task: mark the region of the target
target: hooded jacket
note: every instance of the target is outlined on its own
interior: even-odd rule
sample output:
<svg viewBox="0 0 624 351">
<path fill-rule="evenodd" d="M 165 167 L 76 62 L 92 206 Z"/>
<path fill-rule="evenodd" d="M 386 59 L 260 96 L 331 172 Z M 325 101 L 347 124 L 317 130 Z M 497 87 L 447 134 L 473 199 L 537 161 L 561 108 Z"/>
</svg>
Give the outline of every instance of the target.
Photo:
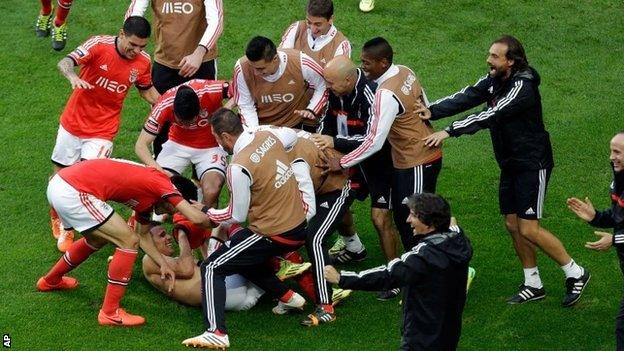
<svg viewBox="0 0 624 351">
<path fill-rule="evenodd" d="M 390 261 L 387 266 L 382 266 L 357 273 L 342 270 L 339 284 L 340 288 L 375 291 L 401 287 L 403 291 L 403 314 L 401 350 L 430 350 L 443 351 L 456 349 L 461 332 L 461 319 L 466 297 L 466 287 L 468 267 L 473 252 L 470 242 L 458 227 L 456 231 L 436 232 L 420 237 L 418 244 L 399 258 Z"/>
<path fill-rule="evenodd" d="M 471 114 L 452 123 L 445 129 L 450 136 L 457 137 L 466 134 L 473 134 L 482 129 L 489 128 L 496 159 L 501 169 L 512 171 L 538 170 L 554 166 L 550 139 L 543 122 L 541 99 L 539 91 L 540 77 L 537 71 L 530 67 L 514 72 L 509 79 L 492 78 L 488 75 L 484 76 L 474 86 L 469 86 L 454 94 L 436 101 L 429 106 L 432 116 L 432 120 L 448 117 L 475 107 L 483 103 L 487 103 L 486 108 L 479 113 Z"/>
</svg>

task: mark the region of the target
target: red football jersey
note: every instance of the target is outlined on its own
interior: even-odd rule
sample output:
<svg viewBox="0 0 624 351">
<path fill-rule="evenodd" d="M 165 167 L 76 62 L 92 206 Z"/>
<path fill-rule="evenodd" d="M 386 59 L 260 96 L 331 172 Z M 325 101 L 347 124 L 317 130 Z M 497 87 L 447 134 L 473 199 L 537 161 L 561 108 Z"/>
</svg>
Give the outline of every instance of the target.
<svg viewBox="0 0 624 351">
<path fill-rule="evenodd" d="M 64 129 L 75 136 L 83 138 L 99 138 L 109 140 L 113 140 L 118 131 L 120 123 L 120 116 L 124 100 L 131 86 L 135 84 L 138 88 L 145 89 L 151 87 L 150 56 L 143 51 L 132 60 L 127 59 L 120 55 L 116 46 L 117 38 L 112 36 L 94 36 L 81 45 L 68 55 L 80 68 L 80 78 L 93 85 L 94 89 L 74 89 L 60 118 L 60 122 Z"/>
<path fill-rule="evenodd" d="M 182 196 L 174 186 L 167 175 L 155 169 L 135 162 L 117 159 L 96 159 L 94 160 L 86 160 L 61 170 L 57 173 L 60 177 L 79 191 L 90 194 L 103 201 L 113 201 L 127 205 L 138 213 L 137 219 L 150 212 L 155 204 L 163 199 L 175 206 L 183 200 Z"/>
<path fill-rule="evenodd" d="M 195 91 L 199 98 L 200 104 L 200 112 L 197 120 L 189 126 L 184 126 L 176 123 L 173 111 L 173 102 L 178 89 L 181 85 L 170 89 L 162 95 L 157 103 L 153 108 L 144 126 L 144 130 L 153 135 L 157 135 L 164 124 L 168 122 L 172 124 L 169 133 L 169 139 L 179 144 L 194 148 L 203 149 L 219 146 L 211 132 L 209 120 L 211 115 L 222 106 L 223 99 L 227 97 L 224 93 L 224 89 L 227 95 L 227 82 L 210 80 L 196 79 L 183 84 L 189 86 Z"/>
</svg>

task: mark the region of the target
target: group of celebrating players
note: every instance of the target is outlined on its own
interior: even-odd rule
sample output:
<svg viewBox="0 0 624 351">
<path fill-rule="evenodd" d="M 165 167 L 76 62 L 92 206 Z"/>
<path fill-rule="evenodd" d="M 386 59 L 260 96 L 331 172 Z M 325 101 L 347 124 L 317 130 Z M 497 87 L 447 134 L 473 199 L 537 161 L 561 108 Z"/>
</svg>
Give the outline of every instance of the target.
<svg viewBox="0 0 624 351">
<path fill-rule="evenodd" d="M 150 0 L 133 0 L 118 36 L 93 36 L 57 64 L 74 89 L 63 112 L 52 157 L 54 172 L 47 189 L 53 232 L 63 256 L 36 284 L 40 292 L 76 288 L 79 282 L 66 274 L 107 243 L 117 246 L 108 267 L 108 283 L 98 321 L 101 325 L 131 326 L 146 323 L 143 317 L 126 312 L 120 305 L 140 247 L 144 251 L 143 270 L 148 281 L 181 302 L 202 306 L 205 332 L 182 342 L 191 347 L 227 348 L 230 344 L 225 324 L 225 309 L 248 309 L 263 293 L 279 301 L 273 311 L 276 315 L 303 309 L 306 299 L 283 283 L 284 278 L 304 273 L 296 279 L 316 308 L 300 323 L 310 327 L 336 320 L 334 302 L 350 292 L 333 287 L 376 290 L 380 300 L 391 299 L 403 290 L 405 322 L 402 349 L 455 349 L 459 338 L 472 248 L 460 228 L 451 225 L 449 204 L 435 193 L 442 162 L 441 141 L 489 127 L 501 173 L 500 208 L 524 269 L 525 281 L 508 303 L 522 303 L 546 297 L 534 257 L 537 246 L 560 265 L 565 274 L 567 288 L 563 306 L 576 304 L 590 278 L 589 272 L 574 262 L 558 239 L 539 225 L 547 182 L 553 165 L 551 145 L 543 124 L 537 72 L 528 65 L 521 43 L 509 35 L 493 42 L 487 62 L 491 70 L 473 86 L 431 104 L 412 69 L 393 63 L 393 49 L 385 38 L 376 37 L 363 44 L 360 69 L 351 60 L 351 42 L 335 26 L 332 0 L 308 0 L 305 19 L 288 26 L 278 47 L 268 37 L 256 36 L 249 41 L 244 54 L 236 63 L 231 81 L 216 80 L 217 41 L 223 30 L 223 5 L 221 0 L 151 1 L 155 33 L 155 63 L 144 50 L 152 31 L 144 16 Z M 153 106 L 134 147 L 140 163 L 110 158 L 119 127 L 122 104 L 131 86 L 136 86 L 142 98 Z M 368 254 L 355 229 L 349 206 L 370 196 L 372 218 L 387 265 L 359 273 L 336 271 L 331 265 L 363 260 Z M 455 122 L 443 131 L 434 132 L 429 120 L 453 115 L 487 102 L 487 109 Z M 180 257 L 173 258 L 172 237 L 153 220 L 157 214 L 173 214 L 174 234 L 180 246 Z M 133 216 L 125 221 L 106 201 L 122 203 L 133 209 Z M 218 199 L 225 182 L 229 191 L 229 205 L 218 210 Z M 311 264 L 304 264 L 297 251 L 304 246 Z M 331 249 L 328 240 L 335 230 L 341 235 Z M 194 182 L 181 175 L 192 165 Z M 199 264 L 191 250 L 200 248 L 203 259 Z M 74 241 L 73 230 L 80 231 L 83 237 Z M 400 255 L 399 241 L 406 254 Z"/>
</svg>

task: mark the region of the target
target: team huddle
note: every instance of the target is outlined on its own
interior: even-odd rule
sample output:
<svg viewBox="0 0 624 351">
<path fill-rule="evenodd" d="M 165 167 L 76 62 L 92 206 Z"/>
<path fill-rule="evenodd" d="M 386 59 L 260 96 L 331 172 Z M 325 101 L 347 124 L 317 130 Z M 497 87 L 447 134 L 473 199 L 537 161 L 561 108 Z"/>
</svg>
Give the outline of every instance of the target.
<svg viewBox="0 0 624 351">
<path fill-rule="evenodd" d="M 335 25 L 332 0 L 308 0 L 305 19 L 287 27 L 279 45 L 261 35 L 250 39 L 229 80 L 217 79 L 217 42 L 224 29 L 222 0 L 188 1 L 179 6 L 160 0 L 133 0 L 118 36 L 94 35 L 59 62 L 58 67 L 74 89 L 62 115 L 51 159 L 55 170 L 47 189 L 53 233 L 63 257 L 36 283 L 39 291 L 74 289 L 80 283 L 67 274 L 109 242 L 117 247 L 108 265 L 108 283 L 97 321 L 102 325 L 133 326 L 145 324 L 145 319 L 120 307 L 140 247 L 146 254 L 141 261 L 146 280 L 177 301 L 202 308 L 204 327 L 202 333 L 181 342 L 188 347 L 229 348 L 225 311 L 250 309 L 264 295 L 278 301 L 272 312 L 278 315 L 305 309 L 306 300 L 315 305 L 300 324 L 313 327 L 336 320 L 336 304 L 355 290 L 375 291 L 380 301 L 402 296 L 403 312 L 401 350 L 454 350 L 458 346 L 467 287 L 475 272 L 468 266 L 473 253 L 470 241 L 451 216 L 449 203 L 435 192 L 442 167 L 442 141 L 488 128 L 500 170 L 499 209 L 523 268 L 524 281 L 507 302 L 515 305 L 546 297 L 535 257 L 537 247 L 562 268 L 567 289 L 561 305 L 568 308 L 579 300 L 592 275 L 574 261 L 556 236 L 540 225 L 546 188 L 554 164 L 549 136 L 543 124 L 539 74 L 529 64 L 521 43 L 510 35 L 493 41 L 487 59 L 489 70 L 477 83 L 431 103 L 414 72 L 408 67 L 393 62 L 393 48 L 385 38 L 372 38 L 362 45 L 360 68 L 351 61 L 352 43 Z M 119 129 L 123 102 L 132 85 L 152 108 L 135 143 L 137 162 L 110 158 Z M 387 264 L 357 273 L 337 270 L 333 267 L 367 258 L 367 249 L 358 236 L 350 205 L 370 198 L 370 216 Z M 436 132 L 429 121 L 455 115 L 486 103 L 485 109 L 450 123 L 446 129 Z M 143 16 L 152 3 L 155 43 L 154 64 L 144 50 L 151 34 L 151 25 Z M 570 199 L 569 207 L 587 222 L 594 218 L 581 200 Z M 131 218 L 122 218 L 107 202 L 122 203 L 133 210 Z M 219 197 L 225 184 L 230 199 L 226 206 L 219 206 Z M 157 222 L 170 219 L 174 225 L 171 234 Z M 283 281 L 292 278 L 297 282 L 301 295 Z M 174 257 L 173 241 L 179 245 L 179 255 Z M 74 241 L 74 230 L 81 232 L 81 238 Z M 192 180 L 181 175 L 191 170 Z M 329 245 L 335 231 L 338 239 Z"/>
</svg>

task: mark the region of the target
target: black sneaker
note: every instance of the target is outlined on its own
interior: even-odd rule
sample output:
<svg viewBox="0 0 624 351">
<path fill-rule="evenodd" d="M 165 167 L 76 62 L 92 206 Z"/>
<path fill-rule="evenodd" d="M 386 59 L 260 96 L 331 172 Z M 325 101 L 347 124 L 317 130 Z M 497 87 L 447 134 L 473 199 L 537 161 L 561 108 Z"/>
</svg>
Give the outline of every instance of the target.
<svg viewBox="0 0 624 351">
<path fill-rule="evenodd" d="M 508 304 L 521 304 L 526 302 L 540 300 L 546 297 L 545 289 L 543 287 L 539 289 L 524 285 L 520 285 L 518 292 L 509 298 L 507 301 Z"/>
<path fill-rule="evenodd" d="M 580 298 L 591 277 L 591 275 L 586 269 L 584 273 L 579 279 L 573 278 L 567 278 L 565 282 L 566 288 L 566 292 L 562 304 L 563 307 L 570 307 L 574 305 Z"/>
<path fill-rule="evenodd" d="M 334 256 L 331 257 L 335 263 L 340 263 L 342 264 L 350 262 L 357 262 L 362 261 L 367 257 L 367 252 L 364 247 L 358 252 L 353 252 L 346 249 L 339 252 Z"/>
<path fill-rule="evenodd" d="M 310 314 L 299 324 L 310 327 L 314 326 L 318 326 L 319 324 L 332 322 L 336 320 L 335 314 L 325 311 L 321 306 L 317 306 L 314 312 Z"/>
<path fill-rule="evenodd" d="M 400 288 L 393 288 L 395 289 L 383 290 L 378 292 L 377 295 L 377 300 L 382 301 L 388 301 L 395 298 L 400 294 L 401 290 Z"/>
</svg>

